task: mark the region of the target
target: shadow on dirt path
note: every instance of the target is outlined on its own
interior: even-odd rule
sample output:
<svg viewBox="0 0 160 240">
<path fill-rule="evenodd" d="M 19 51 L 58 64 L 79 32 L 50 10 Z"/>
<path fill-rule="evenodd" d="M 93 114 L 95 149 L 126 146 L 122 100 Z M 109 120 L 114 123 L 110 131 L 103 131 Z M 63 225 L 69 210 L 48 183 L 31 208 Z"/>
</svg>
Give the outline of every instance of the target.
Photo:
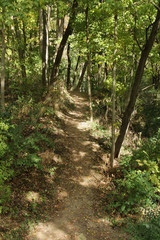
<svg viewBox="0 0 160 240">
<path fill-rule="evenodd" d="M 101 150 L 100 147 L 89 135 L 90 123 L 87 118 L 88 112 L 88 101 L 83 95 L 71 94 L 74 100 L 75 108 L 70 111 L 65 113 L 59 112 L 58 118 L 64 121 L 62 134 L 57 137 L 55 141 L 55 153 L 61 162 L 61 167 L 57 170 L 54 184 L 57 190 L 57 198 L 60 203 L 61 201 L 61 207 L 56 212 L 51 210 L 55 208 L 54 203 L 50 202 L 51 207 L 48 216 L 48 220 L 39 222 L 27 237 L 30 240 L 104 240 L 129 239 L 126 234 L 117 229 L 113 229 L 110 225 L 105 212 L 97 207 L 97 203 L 101 201 L 101 197 L 103 194 L 101 186 L 104 180 L 104 177 L 101 170 L 101 162 L 98 161 L 98 155 Z"/>
</svg>

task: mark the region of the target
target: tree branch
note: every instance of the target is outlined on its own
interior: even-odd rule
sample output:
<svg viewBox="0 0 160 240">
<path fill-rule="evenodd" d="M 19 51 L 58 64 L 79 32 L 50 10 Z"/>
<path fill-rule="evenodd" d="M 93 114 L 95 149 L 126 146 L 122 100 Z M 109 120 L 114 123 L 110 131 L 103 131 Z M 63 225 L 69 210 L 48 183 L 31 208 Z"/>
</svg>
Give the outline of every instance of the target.
<svg viewBox="0 0 160 240">
<path fill-rule="evenodd" d="M 141 51 L 143 50 L 139 43 L 137 38 L 135 33 L 135 40 L 138 46 Z"/>
<path fill-rule="evenodd" d="M 152 5 L 159 11 L 160 11 L 160 7 L 158 6 L 153 2 L 151 2 Z"/>
</svg>

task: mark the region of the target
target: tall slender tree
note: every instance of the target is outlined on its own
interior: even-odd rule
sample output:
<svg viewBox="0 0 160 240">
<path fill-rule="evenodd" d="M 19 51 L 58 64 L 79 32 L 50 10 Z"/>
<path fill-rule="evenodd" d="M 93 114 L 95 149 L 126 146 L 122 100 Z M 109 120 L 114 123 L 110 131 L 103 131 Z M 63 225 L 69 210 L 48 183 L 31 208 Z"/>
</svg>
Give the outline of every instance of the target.
<svg viewBox="0 0 160 240">
<path fill-rule="evenodd" d="M 115 157 L 118 157 L 120 152 L 121 147 L 126 133 L 131 116 L 132 112 L 133 112 L 138 94 L 139 89 L 142 78 L 144 71 L 145 65 L 149 54 L 151 50 L 153 45 L 159 28 L 160 22 L 160 9 L 159 11 L 160 5 L 160 0 L 155 21 L 153 22 L 152 27 L 149 38 L 147 38 L 143 48 L 141 52 L 141 55 L 136 72 L 134 82 L 131 93 L 129 102 L 124 113 L 122 120 L 122 122 L 119 135 L 116 141 L 115 148 Z M 147 28 L 146 31 L 147 33 Z"/>
<path fill-rule="evenodd" d="M 43 47 L 43 11 L 41 7 L 39 10 L 39 42 L 40 52 L 42 55 Z"/>
<path fill-rule="evenodd" d="M 25 24 L 23 20 L 22 22 L 22 28 L 23 28 L 22 30 L 23 34 L 21 34 L 21 28 L 20 30 L 19 25 L 17 17 L 14 17 L 14 21 L 16 37 L 18 46 L 18 51 L 19 59 L 21 70 L 22 78 L 25 79 L 27 75 L 26 74 L 25 58 L 26 48 L 26 41 Z"/>
<path fill-rule="evenodd" d="M 77 61 L 74 73 L 72 85 L 72 89 L 73 89 L 75 84 L 77 73 L 80 60 L 80 59 L 81 58 L 79 54 Z"/>
<path fill-rule="evenodd" d="M 43 46 L 42 51 L 43 49 L 42 54 L 42 82 L 43 86 L 46 86 L 47 82 L 48 63 L 48 54 L 49 38 L 49 31 L 50 19 L 51 7 L 49 6 L 47 6 L 46 9 L 43 9 Z"/>
<path fill-rule="evenodd" d="M 3 7 L 2 12 L 2 20 L 3 18 L 2 23 L 2 46 L 1 61 L 1 104 L 2 112 L 4 111 L 5 107 L 5 48 L 6 50 L 5 41 L 5 15 L 4 17 L 5 11 L 5 7 Z"/>
<path fill-rule="evenodd" d="M 91 68 L 91 59 L 90 52 L 90 48 L 89 44 L 90 46 L 89 25 L 89 14 L 88 16 L 89 10 L 89 4 L 87 0 L 87 5 L 85 13 L 86 13 L 86 31 L 87 47 L 87 64 L 88 62 L 87 69 L 87 74 L 88 90 L 89 101 L 90 113 L 90 120 L 92 123 L 93 119 L 93 115 L 92 100 L 91 82 L 90 74 Z"/>
<path fill-rule="evenodd" d="M 112 100 L 112 147 L 110 163 L 111 167 L 113 167 L 114 158 L 115 152 L 115 121 L 116 123 L 115 118 L 116 120 L 115 111 L 116 94 L 116 64 L 117 46 L 116 48 L 117 38 L 117 25 L 118 21 L 117 12 L 117 8 L 115 11 L 115 18 L 114 35 L 114 54 L 113 71 L 113 83 Z"/>
<path fill-rule="evenodd" d="M 79 80 L 77 85 L 75 89 L 76 90 L 80 90 L 80 89 L 82 85 L 83 80 L 84 78 L 88 63 L 88 61 L 85 61 L 84 65 L 83 63 L 83 68 L 80 74 Z"/>
<path fill-rule="evenodd" d="M 51 76 L 50 82 L 51 84 L 55 82 L 57 79 L 60 64 L 63 52 L 66 45 L 67 41 L 69 37 L 72 33 L 73 31 L 73 23 L 75 19 L 76 15 L 76 10 L 78 6 L 78 4 L 77 0 L 74 0 L 72 5 L 71 14 L 68 25 L 64 33 L 58 49 L 57 52 L 55 60 L 53 66 Z"/>
<path fill-rule="evenodd" d="M 67 72 L 67 89 L 69 90 L 71 86 L 70 74 L 71 72 L 71 65 L 70 50 L 70 43 L 68 43 L 67 52 L 68 63 Z"/>
<path fill-rule="evenodd" d="M 46 60 L 46 56 L 47 40 L 47 29 L 46 25 L 47 25 L 46 13 L 46 9 L 43 9 L 43 41 L 42 56 L 42 84 L 45 88 L 46 84 L 47 70 Z"/>
</svg>

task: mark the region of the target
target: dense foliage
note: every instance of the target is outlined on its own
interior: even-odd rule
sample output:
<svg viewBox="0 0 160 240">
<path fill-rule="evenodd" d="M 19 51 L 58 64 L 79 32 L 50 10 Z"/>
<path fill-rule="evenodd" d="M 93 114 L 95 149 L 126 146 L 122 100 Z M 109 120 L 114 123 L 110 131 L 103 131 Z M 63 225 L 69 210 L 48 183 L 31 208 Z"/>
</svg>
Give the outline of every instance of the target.
<svg viewBox="0 0 160 240">
<path fill-rule="evenodd" d="M 158 31 L 160 15 L 160 1 L 132 0 L 95 0 L 91 1 L 87 0 L 50 1 L 38 0 L 33 1 L 19 0 L 0 0 L 0 42 L 2 42 L 0 52 L 1 64 L 0 68 L 1 74 L 0 147 L 0 212 L 8 212 L 11 191 L 9 182 L 24 169 L 36 168 L 41 170 L 41 162 L 40 153 L 47 148 L 53 148 L 53 141 L 50 141 L 53 131 L 46 121 L 40 120 L 54 117 L 55 111 L 54 106 L 48 106 L 42 111 L 44 98 L 49 91 L 58 98 L 57 91 L 57 86 L 62 86 L 68 90 L 76 90 L 90 94 L 90 108 L 93 112 L 94 118 L 103 125 L 99 130 L 105 151 L 111 151 L 111 139 L 114 143 L 113 135 L 104 136 L 106 132 L 103 128 L 111 124 L 115 129 L 115 137 L 119 138 L 123 129 L 124 137 L 130 120 L 131 122 L 129 130 L 141 137 L 140 144 L 130 144 L 132 149 L 137 148 L 128 155 L 124 155 L 120 160 L 120 169 L 113 182 L 115 188 L 106 195 L 110 200 L 107 210 L 114 212 L 118 211 L 122 214 L 136 213 L 148 207 L 153 208 L 160 203 L 160 151 L 159 147 L 160 141 L 160 103 L 160 35 Z M 153 220 L 151 216 L 149 225 L 139 223 L 134 229 L 150 229 Z M 154 232 L 147 230 L 145 235 L 136 239 L 151 239 L 150 234 Z M 113 83 L 113 75 L 116 79 L 114 87 Z M 115 86 L 115 95 L 112 93 Z M 113 120 L 114 109 L 116 113 Z M 114 108 L 111 103 L 115 102 Z M 158 239 L 156 234 L 153 238 Z"/>
<path fill-rule="evenodd" d="M 41 108 L 41 104 L 36 104 L 31 100 L 29 101 L 19 98 L 14 105 L 8 107 L 5 113 L 1 116 L 0 123 L 0 127 L 1 131 L 0 138 L 1 145 L 0 146 L 0 185 L 1 195 L 0 208 L 0 212 L 9 212 L 10 192 L 10 187 L 9 182 L 12 178 L 21 173 L 27 169 L 33 168 L 37 168 L 43 170 L 41 164 L 41 157 L 38 155 L 47 148 L 53 148 L 53 142 L 51 141 L 51 137 L 53 130 L 48 127 L 39 120 L 44 115 L 52 117 L 54 116 L 54 111 L 48 107 L 42 115 L 40 112 Z"/>
<path fill-rule="evenodd" d="M 128 231 L 131 233 L 132 237 L 131 239 L 136 240 L 148 240 L 152 239 L 157 240 L 160 238 L 160 214 L 159 210 L 155 210 L 157 211 L 148 211 L 145 215 L 142 221 L 137 222 L 139 223 L 133 224 L 130 223 L 128 227 Z"/>
<path fill-rule="evenodd" d="M 120 177 L 114 179 L 115 189 L 109 193 L 109 198 L 110 196 L 111 201 L 109 205 L 110 210 L 114 211 L 117 210 L 126 215 L 129 213 L 133 213 L 142 211 L 146 208 L 152 208 L 156 207 L 160 200 L 160 166 L 159 162 L 160 156 L 159 146 L 160 140 L 160 130 L 154 137 L 147 140 L 139 146 L 139 148 L 133 151 L 132 154 L 123 156 L 121 159 L 120 166 L 121 166 L 120 170 L 116 170 L 121 172 Z"/>
</svg>

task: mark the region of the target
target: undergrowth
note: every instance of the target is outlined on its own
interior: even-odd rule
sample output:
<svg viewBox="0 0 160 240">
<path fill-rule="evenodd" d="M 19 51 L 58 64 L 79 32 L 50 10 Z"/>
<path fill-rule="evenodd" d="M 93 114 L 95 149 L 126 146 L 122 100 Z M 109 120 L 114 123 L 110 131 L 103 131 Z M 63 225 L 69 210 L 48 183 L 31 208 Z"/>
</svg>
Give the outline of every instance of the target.
<svg viewBox="0 0 160 240">
<path fill-rule="evenodd" d="M 155 136 L 143 142 L 141 146 L 137 149 L 132 151 L 132 154 L 123 156 L 120 161 L 120 170 L 121 174 L 115 174 L 115 178 L 112 180 L 115 187 L 108 194 L 109 203 L 107 207 L 108 210 L 114 212 L 118 211 L 123 215 L 139 213 L 144 211 L 144 209 L 149 208 L 153 209 L 159 204 L 160 200 L 160 151 L 159 147 L 160 141 L 160 129 Z"/>
<path fill-rule="evenodd" d="M 131 234 L 131 239 L 134 240 L 159 240 L 160 238 L 160 211 L 158 210 L 152 211 L 154 210 L 149 210 L 144 216 L 142 220 L 137 222 L 138 223 L 129 223 L 127 229 L 125 230 Z"/>
<path fill-rule="evenodd" d="M 91 125 L 91 128 L 90 133 L 95 139 L 103 149 L 109 153 L 110 153 L 111 145 L 111 134 L 109 128 L 108 130 L 108 126 L 104 126 L 99 123 L 95 121 L 93 121 Z"/>
<path fill-rule="evenodd" d="M 43 170 L 42 168 L 41 161 L 39 154 L 46 149 L 50 148 L 54 149 L 54 145 L 52 137 L 54 130 L 47 125 L 47 121 L 51 118 L 53 119 L 55 113 L 53 108 L 47 106 L 45 110 L 41 115 L 41 104 L 36 104 L 32 99 L 18 98 L 18 100 L 13 104 L 7 107 L 5 112 L 0 116 L 0 213 L 5 213 L 10 211 L 10 200 L 11 190 L 9 182 L 17 175 L 30 168 L 35 168 Z"/>
</svg>

